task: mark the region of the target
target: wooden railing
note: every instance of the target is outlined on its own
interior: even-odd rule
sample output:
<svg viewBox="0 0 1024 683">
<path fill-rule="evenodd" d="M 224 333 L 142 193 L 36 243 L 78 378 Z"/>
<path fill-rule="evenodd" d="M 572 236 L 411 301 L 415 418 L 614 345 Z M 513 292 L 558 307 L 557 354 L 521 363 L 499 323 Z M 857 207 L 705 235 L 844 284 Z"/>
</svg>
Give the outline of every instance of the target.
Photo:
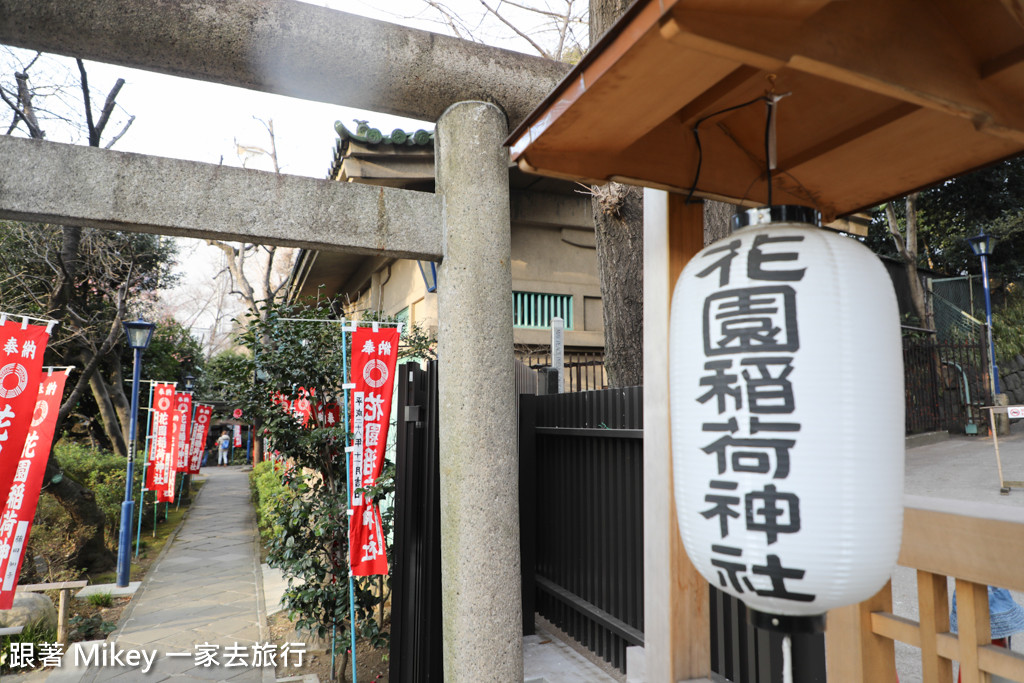
<svg viewBox="0 0 1024 683">
<path fill-rule="evenodd" d="M 1024 656 L 990 644 L 988 585 L 1020 591 L 1024 589 L 1024 508 L 908 496 L 905 509 L 903 539 L 899 565 L 917 570 L 919 622 L 893 614 L 891 584 L 862 604 L 829 611 L 826 638 L 829 681 L 857 681 L 867 683 L 897 683 L 893 641 L 897 640 L 921 649 L 922 679 L 929 683 L 953 683 L 953 661 L 959 661 L 963 683 L 989 683 L 989 674 L 1024 683 Z M 956 581 L 959 633 L 949 633 L 949 600 L 946 577 L 953 577 Z"/>
<path fill-rule="evenodd" d="M 69 624 L 68 619 L 68 598 L 71 591 L 83 588 L 88 585 L 88 581 L 84 580 L 71 581 L 35 584 L 19 585 L 18 590 L 29 592 L 39 592 L 49 590 L 59 590 L 59 596 L 57 636 L 57 642 L 66 645 L 68 641 Z"/>
</svg>

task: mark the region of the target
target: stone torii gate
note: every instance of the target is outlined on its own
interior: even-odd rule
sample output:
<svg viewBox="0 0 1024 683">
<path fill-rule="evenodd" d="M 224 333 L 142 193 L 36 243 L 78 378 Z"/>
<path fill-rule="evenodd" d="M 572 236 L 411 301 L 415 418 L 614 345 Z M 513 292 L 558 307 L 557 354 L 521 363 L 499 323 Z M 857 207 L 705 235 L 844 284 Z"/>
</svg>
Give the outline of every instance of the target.
<svg viewBox="0 0 1024 683">
<path fill-rule="evenodd" d="M 524 118 L 566 72 L 562 64 L 287 0 L 201 0 L 155 3 L 132 0 L 0 0 L 0 43 L 297 97 L 437 121 L 436 195 L 310 179 L 33 140 L 0 137 L 0 218 L 204 238 L 214 238 L 440 261 L 439 311 L 441 504 L 445 673 L 452 681 L 522 680 L 518 487 L 512 344 L 508 154 L 502 145 L 509 127 Z"/>
</svg>

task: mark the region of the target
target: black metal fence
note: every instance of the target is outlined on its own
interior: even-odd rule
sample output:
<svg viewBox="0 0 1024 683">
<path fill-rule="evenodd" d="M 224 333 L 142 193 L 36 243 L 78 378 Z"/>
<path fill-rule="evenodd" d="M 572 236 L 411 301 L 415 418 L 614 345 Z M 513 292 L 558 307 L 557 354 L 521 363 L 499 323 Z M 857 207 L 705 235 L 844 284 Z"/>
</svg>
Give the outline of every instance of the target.
<svg viewBox="0 0 1024 683">
<path fill-rule="evenodd" d="M 530 595 L 529 582 L 533 579 L 536 611 L 623 672 L 627 646 L 643 644 L 643 475 L 642 387 L 570 394 L 520 397 L 521 516 L 522 532 L 523 540 L 524 596 Z M 747 623 L 745 608 L 739 601 L 710 587 L 710 630 L 712 671 L 733 683 L 782 683 L 781 635 L 758 629 Z M 821 683 L 825 682 L 824 637 L 820 635 L 798 635 L 793 638 L 794 683 Z M 535 577 L 527 576 L 532 566 Z"/>
<path fill-rule="evenodd" d="M 903 344 L 906 408 L 906 434 L 912 434 L 940 430 L 961 433 L 974 431 L 973 426 L 985 425 L 985 420 L 981 406 L 990 405 L 991 397 L 985 337 L 980 334 L 959 342 L 938 343 L 933 337 L 925 338 L 904 337 Z"/>
<path fill-rule="evenodd" d="M 520 397 L 520 436 L 522 525 L 525 592 L 530 595 L 529 580 L 533 580 L 536 611 L 591 650 L 624 672 L 626 646 L 643 644 L 642 396 L 641 387 L 557 395 Z"/>
<path fill-rule="evenodd" d="M 735 683 L 782 683 L 783 677 L 782 634 L 754 627 L 747 621 L 747 610 L 743 603 L 711 586 L 710 592 L 711 668 L 718 676 Z M 824 636 L 820 634 L 798 634 L 791 635 L 791 649 L 793 665 L 793 683 L 826 683 L 826 670 Z"/>
<path fill-rule="evenodd" d="M 590 392 L 520 397 L 520 498 L 524 633 L 532 633 L 535 611 L 620 670 L 625 671 L 625 648 L 644 644 L 642 391 L 641 387 Z M 395 683 L 443 681 L 441 633 L 441 590 L 436 363 L 425 371 L 411 364 L 403 366 L 399 376 L 398 436 L 392 588 L 392 626 L 389 679 Z M 782 660 L 780 638 L 748 625 L 742 604 L 711 587 L 711 633 L 712 671 L 735 683 L 782 683 Z M 824 649 L 822 636 L 793 639 L 794 683 L 824 682 Z"/>
<path fill-rule="evenodd" d="M 564 391 L 569 393 L 604 389 L 607 385 L 607 377 L 605 370 L 603 352 L 586 352 L 566 351 L 564 355 Z M 518 360 L 530 369 L 537 370 L 551 366 L 551 354 L 548 349 L 542 350 L 517 350 L 516 355 Z"/>
<path fill-rule="evenodd" d="M 392 564 L 392 618 L 389 680 L 395 683 L 441 683 L 443 679 L 442 639 L 439 468 L 437 365 L 434 361 L 424 371 L 415 363 L 404 364 L 399 371 L 396 464 L 395 521 Z"/>
</svg>

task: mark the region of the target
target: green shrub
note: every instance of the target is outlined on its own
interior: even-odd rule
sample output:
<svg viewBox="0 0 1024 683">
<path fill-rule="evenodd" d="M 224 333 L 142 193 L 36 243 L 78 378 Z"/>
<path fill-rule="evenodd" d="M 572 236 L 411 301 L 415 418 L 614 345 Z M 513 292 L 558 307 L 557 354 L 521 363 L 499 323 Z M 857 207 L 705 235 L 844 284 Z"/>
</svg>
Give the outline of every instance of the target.
<svg viewBox="0 0 1024 683">
<path fill-rule="evenodd" d="M 93 492 L 97 503 L 105 515 L 108 530 L 117 529 L 120 522 L 120 509 L 124 499 L 126 475 L 126 462 L 124 458 L 109 452 L 66 440 L 60 440 L 54 448 L 54 455 L 58 460 L 64 472 Z M 141 467 L 136 469 L 134 487 L 136 494 L 141 489 L 142 476 Z"/>
<path fill-rule="evenodd" d="M 24 673 L 28 668 L 19 666 L 11 667 L 11 643 L 33 643 L 32 650 L 35 654 L 36 662 L 38 662 L 40 647 L 42 643 L 52 643 L 56 641 L 57 635 L 55 628 L 46 628 L 31 624 L 24 628 L 21 634 L 0 637 L 0 671 L 7 673 Z"/>
<path fill-rule="evenodd" d="M 109 592 L 101 592 L 97 593 L 93 593 L 87 596 L 87 601 L 90 605 L 98 607 L 110 607 L 113 602 L 112 594 Z"/>
<path fill-rule="evenodd" d="M 250 487 L 252 491 L 252 497 L 255 504 L 258 524 L 262 540 L 267 543 L 274 535 L 280 535 L 282 528 L 276 523 L 277 519 L 289 493 L 282 483 L 282 475 L 278 470 L 281 466 L 272 461 L 264 461 L 255 465 L 250 475 Z"/>
<path fill-rule="evenodd" d="M 993 333 L 998 364 L 1005 366 L 1009 360 L 1020 354 L 1024 354 L 1024 289 L 1018 283 L 1009 287 L 1003 304 L 1000 308 L 993 310 Z"/>
</svg>

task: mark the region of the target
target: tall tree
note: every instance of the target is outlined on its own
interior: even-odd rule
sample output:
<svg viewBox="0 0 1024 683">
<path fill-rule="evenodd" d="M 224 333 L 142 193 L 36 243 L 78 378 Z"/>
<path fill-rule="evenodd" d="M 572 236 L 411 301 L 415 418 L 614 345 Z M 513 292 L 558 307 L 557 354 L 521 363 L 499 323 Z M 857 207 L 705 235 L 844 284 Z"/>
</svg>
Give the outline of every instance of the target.
<svg viewBox="0 0 1024 683">
<path fill-rule="evenodd" d="M 106 440 L 116 452 L 125 454 L 128 411 L 120 360 L 121 323 L 130 305 L 145 304 L 145 295 L 164 284 L 170 247 L 158 237 L 103 232 L 78 226 L 48 226 L 5 223 L 2 235 L 4 305 L 61 322 L 49 348 L 51 362 L 73 364 L 79 368 L 75 382 L 60 409 L 57 428 L 59 434 L 86 394 L 95 402 Z M 6 49 L 3 68 L 12 80 L 0 82 L 0 97 L 13 117 L 5 133 L 41 139 L 47 136 L 47 123 L 63 132 L 80 131 L 90 146 L 110 148 L 128 129 L 134 117 L 124 117 L 117 111 L 116 98 L 125 81 L 119 78 L 96 109 L 84 62 L 75 60 L 73 69 L 51 61 L 46 77 L 61 76 L 47 85 L 33 86 L 30 70 L 44 70 L 45 57 Z M 104 543 L 104 518 L 91 491 L 64 474 L 56 458 L 49 458 L 45 477 L 51 484 L 46 488 L 87 533 L 74 559 L 79 565 L 100 568 L 112 566 L 114 557 Z M 119 131 L 103 141 L 109 125 L 116 120 L 123 121 Z"/>
<path fill-rule="evenodd" d="M 897 205 L 893 202 L 885 203 L 884 208 L 888 232 L 893 241 L 899 258 L 904 265 L 907 277 L 907 281 L 918 325 L 932 329 L 934 324 L 929 315 L 926 303 L 924 288 L 918 273 L 919 250 L 918 245 L 918 228 L 919 224 L 918 205 L 919 193 L 912 193 L 905 198 L 902 222 L 897 216 Z"/>
<path fill-rule="evenodd" d="M 627 386 L 643 384 L 643 212 L 642 191 L 636 187 L 610 182 L 604 187 L 593 186 L 592 211 L 594 220 L 604 321 L 605 363 L 610 386 Z M 622 14 L 630 3 L 625 0 L 589 0 L 589 30 L 591 46 Z"/>
<path fill-rule="evenodd" d="M 294 249 L 288 248 L 283 249 L 274 245 L 240 244 L 208 239 L 208 243 L 222 251 L 224 267 L 215 277 L 227 279 L 230 284 L 230 292 L 241 301 L 250 320 L 265 321 L 268 311 L 283 300 L 289 286 Z M 239 144 L 236 139 L 236 150 L 245 168 L 252 159 L 264 157 L 270 161 L 275 174 L 281 174 L 276 145 L 276 138 L 272 120 L 257 119 L 267 130 L 269 147 Z M 263 458 L 262 425 L 260 415 L 255 415 L 254 430 L 257 436 L 253 444 L 253 462 L 258 464 Z"/>
</svg>

